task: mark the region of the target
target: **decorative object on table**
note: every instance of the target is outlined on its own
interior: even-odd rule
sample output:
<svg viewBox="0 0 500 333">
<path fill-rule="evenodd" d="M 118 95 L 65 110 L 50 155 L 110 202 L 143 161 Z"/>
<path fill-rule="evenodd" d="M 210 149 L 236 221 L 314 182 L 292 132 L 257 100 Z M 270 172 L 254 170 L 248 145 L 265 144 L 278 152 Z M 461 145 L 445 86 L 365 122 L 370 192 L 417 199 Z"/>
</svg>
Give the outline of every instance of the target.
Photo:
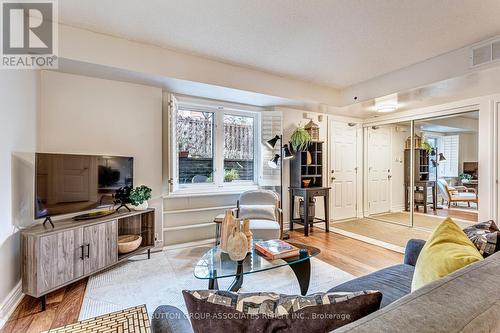
<svg viewBox="0 0 500 333">
<path fill-rule="evenodd" d="M 310 183 L 311 183 L 311 179 L 306 179 L 302 180 L 303 187 L 305 188 L 309 187 Z"/>
<path fill-rule="evenodd" d="M 312 163 L 312 156 L 310 152 L 308 150 L 306 153 L 306 163 L 307 165 L 311 165 Z"/>
<path fill-rule="evenodd" d="M 416 134 L 415 133 L 414 140 L 414 147 L 417 149 L 421 147 L 422 145 L 422 137 Z M 411 136 L 410 136 L 406 139 L 405 144 L 405 149 L 411 149 Z"/>
<path fill-rule="evenodd" d="M 312 141 L 319 141 L 319 125 L 313 122 L 312 118 L 304 127 L 304 128 L 309 134 Z"/>
<path fill-rule="evenodd" d="M 127 209 L 131 213 L 131 209 L 126 205 L 131 204 L 130 195 L 132 188 L 131 186 L 124 186 L 116 190 L 114 196 L 113 196 L 115 204 L 119 204 L 119 207 L 115 211 L 119 211 L 122 207 Z"/>
<path fill-rule="evenodd" d="M 315 206 L 316 200 L 313 196 L 309 198 L 308 209 L 308 218 L 309 222 L 313 222 L 315 217 Z M 300 198 L 299 203 L 299 214 L 301 219 L 304 220 L 305 218 L 305 210 L 304 212 L 305 207 L 304 200 Z"/>
<path fill-rule="evenodd" d="M 250 220 L 247 218 L 246 217 L 243 221 L 243 231 L 247 239 L 247 251 L 250 251 L 251 249 L 253 237 L 253 234 L 250 229 Z"/>
<path fill-rule="evenodd" d="M 145 305 L 140 305 L 104 315 L 81 321 L 61 327 L 48 330 L 41 333 L 79 333 L 84 332 L 88 333 L 109 332 L 142 332 L 147 333 L 151 332 L 149 317 Z"/>
<path fill-rule="evenodd" d="M 232 210 L 228 209 L 230 210 L 226 210 L 222 223 L 221 227 L 220 236 L 220 247 L 223 252 L 227 252 L 227 244 L 229 236 L 233 228 L 236 224 L 236 221 Z"/>
<path fill-rule="evenodd" d="M 280 172 L 280 195 L 279 202 L 283 203 L 283 160 L 293 159 L 294 157 L 287 144 L 283 144 L 283 140 L 282 135 L 276 135 L 275 137 L 265 142 L 265 145 L 269 148 L 274 150 L 277 143 L 279 140 L 280 146 L 279 144 L 280 150 L 280 154 L 275 154 L 272 160 L 267 163 L 270 168 L 277 169 L 279 166 Z M 283 238 L 288 238 L 288 235 L 282 235 Z M 309 134 L 306 132 L 307 136 Z M 281 158 L 281 163 L 279 162 Z M 281 209 L 283 207 L 278 207 Z M 299 141 L 296 142 L 299 143 Z"/>
<path fill-rule="evenodd" d="M 296 152 L 299 152 L 306 151 L 311 141 L 311 136 L 308 131 L 307 131 L 302 127 L 298 126 L 294 131 L 291 136 L 291 145 L 292 149 Z"/>
<path fill-rule="evenodd" d="M 299 248 L 282 240 L 276 239 L 275 240 L 259 241 L 255 243 L 255 249 L 267 259 L 269 260 L 273 260 L 293 257 L 299 255 Z"/>
<path fill-rule="evenodd" d="M 227 252 L 231 260 L 235 261 L 239 261 L 244 260 L 248 252 L 248 247 L 247 238 L 245 234 L 241 230 L 241 222 L 237 221 L 233 227 L 229 236 L 227 240 Z"/>
<path fill-rule="evenodd" d="M 380 308 L 382 293 L 375 291 L 366 291 L 327 293 L 317 293 L 305 296 L 283 295 L 271 292 L 245 293 L 234 293 L 225 291 L 209 290 L 184 290 L 183 295 L 194 333 L 195 332 L 329 332 L 372 313 Z M 220 318 L 232 318 L 228 320 L 215 319 Z"/>
<path fill-rule="evenodd" d="M 462 183 L 464 184 L 469 183 L 472 179 L 472 175 L 471 175 L 467 173 L 462 173 L 458 176 L 460 177 Z"/>
<path fill-rule="evenodd" d="M 120 254 L 124 254 L 132 252 L 136 250 L 141 245 L 142 241 L 142 237 L 139 235 L 121 235 L 119 236 L 118 237 L 118 253 Z"/>
<path fill-rule="evenodd" d="M 134 209 L 134 210 L 139 211 L 146 210 L 148 207 L 148 202 L 147 200 L 151 199 L 151 197 L 152 189 L 145 185 L 141 185 L 141 186 L 134 188 L 136 189 L 131 190 L 129 198 Z"/>
</svg>

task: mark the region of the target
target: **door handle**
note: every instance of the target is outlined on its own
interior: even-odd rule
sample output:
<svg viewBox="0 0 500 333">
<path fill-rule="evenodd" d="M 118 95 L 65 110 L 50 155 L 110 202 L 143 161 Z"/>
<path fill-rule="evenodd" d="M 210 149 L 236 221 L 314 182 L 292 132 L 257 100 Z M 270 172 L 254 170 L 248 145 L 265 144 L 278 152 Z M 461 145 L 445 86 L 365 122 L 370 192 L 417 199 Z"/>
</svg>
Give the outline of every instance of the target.
<svg viewBox="0 0 500 333">
<path fill-rule="evenodd" d="M 83 260 L 84 260 L 84 247 L 86 246 L 82 245 L 80 246 L 81 252 L 81 254 L 80 259 Z"/>
<path fill-rule="evenodd" d="M 389 181 L 392 177 L 392 175 L 389 175 L 387 176 L 388 178 Z"/>
<path fill-rule="evenodd" d="M 87 253 L 86 257 L 89 258 L 90 258 L 90 244 L 85 245 L 87 246 Z"/>
</svg>

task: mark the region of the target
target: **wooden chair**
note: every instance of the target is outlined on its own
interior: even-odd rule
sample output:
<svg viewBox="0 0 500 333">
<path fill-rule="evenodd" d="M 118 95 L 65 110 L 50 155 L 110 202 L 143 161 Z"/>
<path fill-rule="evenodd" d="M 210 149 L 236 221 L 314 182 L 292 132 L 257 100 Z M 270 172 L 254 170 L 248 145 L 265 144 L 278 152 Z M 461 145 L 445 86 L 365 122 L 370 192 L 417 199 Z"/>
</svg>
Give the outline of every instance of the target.
<svg viewBox="0 0 500 333">
<path fill-rule="evenodd" d="M 448 182 L 444 178 L 438 179 L 438 187 L 440 192 L 443 197 L 448 203 L 448 208 L 451 208 L 451 203 L 466 202 L 470 208 L 470 203 L 473 202 L 478 206 L 478 196 L 476 190 L 473 188 L 468 188 L 464 186 L 454 186 L 456 187 L 449 186 Z"/>
</svg>

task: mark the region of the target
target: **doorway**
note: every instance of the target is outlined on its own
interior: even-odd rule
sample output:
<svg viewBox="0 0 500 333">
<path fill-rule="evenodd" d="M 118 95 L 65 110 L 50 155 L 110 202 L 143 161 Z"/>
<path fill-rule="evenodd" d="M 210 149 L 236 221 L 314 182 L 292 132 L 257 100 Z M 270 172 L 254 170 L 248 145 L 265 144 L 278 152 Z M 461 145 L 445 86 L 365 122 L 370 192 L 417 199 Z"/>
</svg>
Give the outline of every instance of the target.
<svg viewBox="0 0 500 333">
<path fill-rule="evenodd" d="M 330 165 L 330 186 L 332 189 L 332 198 L 330 201 L 331 215 L 334 220 L 343 220 L 357 217 L 357 175 L 358 171 L 357 156 L 357 129 L 355 124 L 331 120 L 330 123 Z"/>
</svg>

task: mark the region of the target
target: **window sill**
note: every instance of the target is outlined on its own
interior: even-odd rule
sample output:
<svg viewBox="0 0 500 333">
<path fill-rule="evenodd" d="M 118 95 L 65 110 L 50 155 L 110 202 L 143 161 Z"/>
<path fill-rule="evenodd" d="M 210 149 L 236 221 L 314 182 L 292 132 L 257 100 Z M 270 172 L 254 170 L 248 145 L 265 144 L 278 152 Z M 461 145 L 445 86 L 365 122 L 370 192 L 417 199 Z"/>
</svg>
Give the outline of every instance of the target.
<svg viewBox="0 0 500 333">
<path fill-rule="evenodd" d="M 213 196 L 216 195 L 233 195 L 240 194 L 246 191 L 255 190 L 259 188 L 255 183 L 251 185 L 230 185 L 220 188 L 211 187 L 205 188 L 183 188 L 174 192 L 166 193 L 161 197 L 168 199 L 168 198 L 191 197 Z"/>
</svg>

